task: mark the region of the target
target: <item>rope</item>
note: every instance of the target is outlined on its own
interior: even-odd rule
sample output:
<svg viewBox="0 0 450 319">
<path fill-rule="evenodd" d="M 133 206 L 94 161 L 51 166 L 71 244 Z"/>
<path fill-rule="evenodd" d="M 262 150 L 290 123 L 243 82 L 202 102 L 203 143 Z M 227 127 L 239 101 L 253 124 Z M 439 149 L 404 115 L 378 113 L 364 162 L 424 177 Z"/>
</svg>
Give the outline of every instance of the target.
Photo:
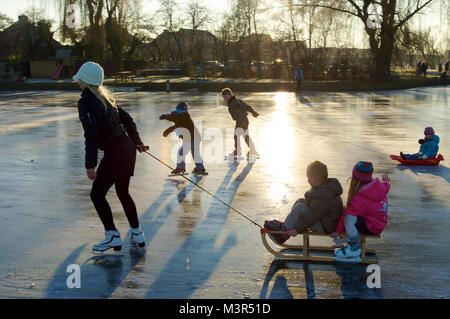
<svg viewBox="0 0 450 319">
<path fill-rule="evenodd" d="M 216 196 L 208 191 L 198 184 L 185 176 L 181 174 L 177 174 L 182 177 L 205 192 L 226 206 L 246 219 L 261 229 L 263 229 L 263 227 L 245 215 L 234 208 L 230 205 L 226 203 Z M 146 151 L 144 152 L 159 162 L 173 171 L 174 171 L 174 169 L 150 153 Z"/>
</svg>

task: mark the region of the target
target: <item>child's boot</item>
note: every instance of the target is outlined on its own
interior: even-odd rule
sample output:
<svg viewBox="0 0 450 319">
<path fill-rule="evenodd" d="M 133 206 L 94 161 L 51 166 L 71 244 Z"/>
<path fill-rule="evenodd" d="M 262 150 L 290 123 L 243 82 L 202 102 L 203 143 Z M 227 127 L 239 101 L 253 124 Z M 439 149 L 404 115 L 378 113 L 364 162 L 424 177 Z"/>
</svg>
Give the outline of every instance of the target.
<svg viewBox="0 0 450 319">
<path fill-rule="evenodd" d="M 275 231 L 281 231 L 285 232 L 287 230 L 285 226 L 282 222 L 275 220 L 271 220 L 273 221 L 266 221 L 264 225 L 264 228 L 268 230 Z M 277 244 L 281 246 L 282 244 L 290 238 L 290 236 L 286 234 L 276 234 L 268 233 L 269 237 Z"/>
<path fill-rule="evenodd" d="M 184 175 L 185 173 L 185 169 L 177 168 L 170 173 L 173 175 Z"/>
<path fill-rule="evenodd" d="M 349 262 L 361 262 L 361 257 L 360 259 L 361 252 L 361 248 L 359 236 L 357 235 L 357 236 L 348 238 L 348 244 L 344 247 L 340 249 L 335 249 L 334 253 L 336 257 L 335 258 L 336 261 Z"/>
</svg>

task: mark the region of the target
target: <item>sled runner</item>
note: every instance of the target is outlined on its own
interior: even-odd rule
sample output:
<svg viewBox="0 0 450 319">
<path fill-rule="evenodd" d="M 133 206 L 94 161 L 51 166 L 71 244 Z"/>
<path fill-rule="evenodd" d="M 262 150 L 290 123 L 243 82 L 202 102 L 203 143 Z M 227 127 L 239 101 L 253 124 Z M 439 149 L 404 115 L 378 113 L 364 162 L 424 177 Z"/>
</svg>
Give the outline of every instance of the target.
<svg viewBox="0 0 450 319">
<path fill-rule="evenodd" d="M 295 245 L 283 244 L 282 249 L 278 251 L 270 246 L 267 240 L 267 235 L 270 233 L 277 234 L 282 234 L 285 232 L 275 231 L 271 231 L 261 228 L 261 234 L 262 240 L 264 245 L 269 252 L 280 259 L 285 260 L 313 261 L 316 262 L 335 262 L 335 257 L 333 253 L 335 247 L 317 246 L 310 246 L 309 241 L 310 236 L 316 236 L 329 237 L 329 234 L 311 232 L 299 234 L 303 236 L 303 245 Z M 376 258 L 366 256 L 366 254 L 374 254 L 377 252 L 373 249 L 369 249 L 365 247 L 366 242 L 366 238 L 380 238 L 380 236 L 360 234 L 361 246 L 361 263 L 366 264 L 374 264 L 378 262 Z M 312 252 L 321 253 L 321 255 L 316 255 L 318 254 L 311 255 Z M 324 255 L 324 253 L 331 252 L 331 254 Z"/>
<path fill-rule="evenodd" d="M 436 158 L 428 158 L 424 160 L 406 160 L 401 157 L 402 156 L 394 155 L 390 155 L 391 159 L 399 162 L 403 165 L 412 165 L 431 166 L 435 166 L 439 165 L 440 161 L 444 161 L 444 159 L 443 155 L 439 154 Z"/>
</svg>

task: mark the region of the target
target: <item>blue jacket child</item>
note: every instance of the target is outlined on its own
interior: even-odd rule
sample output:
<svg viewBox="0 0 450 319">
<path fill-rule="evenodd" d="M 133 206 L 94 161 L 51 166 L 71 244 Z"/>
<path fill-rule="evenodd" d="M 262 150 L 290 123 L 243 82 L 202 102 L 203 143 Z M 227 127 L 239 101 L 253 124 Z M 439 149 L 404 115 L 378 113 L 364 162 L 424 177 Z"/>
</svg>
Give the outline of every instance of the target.
<svg viewBox="0 0 450 319">
<path fill-rule="evenodd" d="M 430 158 L 434 158 L 438 155 L 440 138 L 435 133 L 432 127 L 426 127 L 424 134 L 426 139 L 420 139 L 419 142 L 421 145 L 419 153 L 413 154 L 405 154 L 401 153 L 401 157 L 406 160 L 420 160 Z"/>
</svg>

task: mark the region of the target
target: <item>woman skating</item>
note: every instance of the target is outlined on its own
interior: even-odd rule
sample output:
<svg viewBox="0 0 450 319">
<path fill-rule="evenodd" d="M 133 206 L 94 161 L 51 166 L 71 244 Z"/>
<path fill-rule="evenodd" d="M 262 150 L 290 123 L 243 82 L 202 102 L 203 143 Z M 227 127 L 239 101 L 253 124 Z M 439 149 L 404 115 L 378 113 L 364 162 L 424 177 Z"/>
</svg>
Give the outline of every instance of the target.
<svg viewBox="0 0 450 319">
<path fill-rule="evenodd" d="M 85 162 L 86 171 L 88 178 L 94 181 L 90 196 L 105 229 L 105 239 L 94 246 L 92 251 L 103 252 L 112 248 L 117 251 L 121 249 L 122 243 L 119 232 L 114 223 L 111 209 L 105 197 L 110 188 L 115 185 L 116 193 L 123 207 L 131 228 L 131 244 L 135 246 L 144 247 L 145 243 L 144 235 L 140 228 L 136 207 L 134 202 L 129 193 L 130 178 L 134 175 L 134 170 L 136 158 L 136 148 L 140 153 L 149 149 L 141 140 L 133 118 L 125 111 L 116 105 L 115 101 L 111 94 L 102 86 L 104 75 L 103 69 L 96 62 L 85 62 L 73 79 L 79 82 L 82 89 L 82 96 L 78 103 L 79 118 L 82 123 L 84 131 L 86 151 Z M 104 156 L 96 171 L 98 150 L 104 150 Z"/>
</svg>

